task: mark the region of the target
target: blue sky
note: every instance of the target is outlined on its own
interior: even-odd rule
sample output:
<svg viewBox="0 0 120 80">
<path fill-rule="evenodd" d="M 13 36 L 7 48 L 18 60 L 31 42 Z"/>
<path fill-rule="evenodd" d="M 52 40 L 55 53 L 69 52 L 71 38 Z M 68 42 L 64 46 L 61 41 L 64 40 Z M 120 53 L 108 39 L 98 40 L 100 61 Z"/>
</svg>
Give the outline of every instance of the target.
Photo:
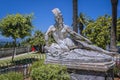
<svg viewBox="0 0 120 80">
<path fill-rule="evenodd" d="M 48 28 L 50 25 L 54 24 L 54 16 L 51 11 L 52 9 L 57 7 L 58 8 L 60 9 L 63 15 L 65 24 L 69 25 L 70 27 L 72 23 L 72 13 L 73 15 L 72 8 L 72 0 L 0 0 L 0 19 L 1 19 L 7 15 L 10 14 L 14 14 L 18 13 L 23 14 L 27 14 L 34 13 L 33 26 L 34 24 L 35 28 L 34 30 L 42 30 L 40 31 L 45 32 Z M 78 15 L 81 12 L 86 14 L 86 15 L 91 17 L 91 18 L 95 19 L 99 16 L 103 16 L 105 14 L 109 14 L 110 16 L 112 12 L 111 11 L 111 3 L 110 1 L 112 0 L 78 0 Z M 118 7 L 118 17 L 120 17 L 120 2 L 119 0 Z"/>
</svg>

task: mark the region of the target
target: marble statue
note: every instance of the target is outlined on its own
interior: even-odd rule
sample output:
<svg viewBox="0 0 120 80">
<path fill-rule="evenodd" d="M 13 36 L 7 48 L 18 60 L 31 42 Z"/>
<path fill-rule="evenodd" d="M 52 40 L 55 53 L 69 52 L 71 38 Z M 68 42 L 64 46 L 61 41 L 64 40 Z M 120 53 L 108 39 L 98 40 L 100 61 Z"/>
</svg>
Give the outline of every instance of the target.
<svg viewBox="0 0 120 80">
<path fill-rule="evenodd" d="M 93 80 L 106 80 L 105 78 L 106 74 L 107 71 L 110 71 L 110 69 L 113 69 L 115 63 L 113 59 L 112 55 L 116 53 L 112 52 L 110 52 L 103 49 L 99 47 L 93 45 L 91 41 L 84 37 L 71 30 L 69 26 L 64 24 L 63 19 L 61 12 L 58 8 L 56 8 L 52 10 L 52 11 L 55 17 L 55 24 L 50 26 L 46 33 L 45 32 L 46 47 L 45 45 L 46 54 L 46 58 L 45 63 L 52 64 L 50 63 L 57 64 L 66 65 L 68 69 L 72 69 L 74 71 L 69 75 L 71 76 L 71 80 L 88 80 L 86 79 Z M 51 44 L 49 44 L 49 36 L 52 35 L 54 39 L 55 42 Z M 98 72 L 98 74 L 104 74 L 100 72 L 104 72 L 105 74 L 105 75 L 101 76 L 102 75 L 96 75 L 97 73 Z M 89 72 L 82 71 L 80 70 L 85 70 Z M 113 79 L 109 79 L 107 80 L 112 80 Z M 82 74 L 85 73 L 84 75 Z M 95 72 L 96 70 L 97 72 Z"/>
<path fill-rule="evenodd" d="M 55 24 L 50 26 L 46 33 L 45 34 L 46 45 L 45 48 L 47 56 L 47 59 L 50 60 L 57 60 L 61 59 L 66 60 L 78 60 L 82 62 L 82 63 L 85 62 L 89 63 L 90 61 L 90 63 L 93 62 L 91 63 L 98 62 L 107 62 L 112 61 L 113 57 L 112 59 L 111 54 L 113 54 L 113 52 L 110 52 L 96 46 L 92 45 L 92 42 L 86 38 L 82 36 L 71 30 L 69 26 L 64 24 L 63 19 L 61 12 L 58 8 L 56 8 L 52 10 L 53 13 L 55 17 Z M 48 44 L 49 34 L 53 34 L 52 35 L 55 41 L 55 43 L 53 43 L 50 45 Z"/>
</svg>

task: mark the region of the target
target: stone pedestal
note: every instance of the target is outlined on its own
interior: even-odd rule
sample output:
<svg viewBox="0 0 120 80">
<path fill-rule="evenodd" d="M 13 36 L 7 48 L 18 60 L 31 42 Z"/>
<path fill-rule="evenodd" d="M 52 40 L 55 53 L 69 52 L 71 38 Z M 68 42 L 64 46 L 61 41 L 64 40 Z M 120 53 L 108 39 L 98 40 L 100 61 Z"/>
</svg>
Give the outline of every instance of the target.
<svg viewBox="0 0 120 80">
<path fill-rule="evenodd" d="M 99 63 L 101 62 L 93 62 L 89 63 L 91 62 L 87 63 L 81 62 L 82 61 L 78 62 L 80 61 L 76 59 L 72 60 L 61 59 L 57 60 L 58 59 L 54 60 L 46 59 L 45 63 L 50 64 L 57 64 L 66 65 L 68 69 L 69 74 L 70 72 L 71 80 L 114 80 L 113 77 L 114 79 L 113 73 L 114 61 L 105 62 Z"/>
<path fill-rule="evenodd" d="M 115 80 L 112 78 L 114 78 L 113 74 L 113 70 L 112 69 L 106 72 L 95 71 L 83 70 L 77 70 L 69 69 L 70 77 L 71 75 L 71 80 Z"/>
</svg>

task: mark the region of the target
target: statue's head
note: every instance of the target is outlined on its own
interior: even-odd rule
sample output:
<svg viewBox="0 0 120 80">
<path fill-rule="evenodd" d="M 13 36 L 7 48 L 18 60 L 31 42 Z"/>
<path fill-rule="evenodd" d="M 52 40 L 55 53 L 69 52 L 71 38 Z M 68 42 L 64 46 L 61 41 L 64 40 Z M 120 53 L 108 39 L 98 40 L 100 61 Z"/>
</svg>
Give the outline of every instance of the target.
<svg viewBox="0 0 120 80">
<path fill-rule="evenodd" d="M 56 17 L 61 15 L 61 11 L 57 8 L 54 8 L 52 11 L 53 13 Z"/>
<path fill-rule="evenodd" d="M 54 8 L 52 11 L 55 17 L 55 20 L 57 24 L 62 26 L 63 24 L 63 18 L 61 12 L 58 8 Z"/>
</svg>

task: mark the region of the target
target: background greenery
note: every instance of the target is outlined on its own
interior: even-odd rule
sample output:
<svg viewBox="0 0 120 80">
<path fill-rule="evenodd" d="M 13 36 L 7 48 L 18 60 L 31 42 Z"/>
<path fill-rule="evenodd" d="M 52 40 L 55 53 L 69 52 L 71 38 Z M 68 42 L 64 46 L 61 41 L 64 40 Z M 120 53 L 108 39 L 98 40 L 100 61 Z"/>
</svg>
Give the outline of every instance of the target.
<svg viewBox="0 0 120 80">
<path fill-rule="evenodd" d="M 24 80 L 23 74 L 14 72 L 8 72 L 10 73 L 2 74 L 0 76 L 0 80 Z"/>
<path fill-rule="evenodd" d="M 70 76 L 67 71 L 67 68 L 65 66 L 61 66 L 56 64 L 44 64 L 44 60 L 41 60 L 41 61 L 34 63 L 31 68 L 31 76 L 32 80 L 70 80 Z"/>
</svg>

